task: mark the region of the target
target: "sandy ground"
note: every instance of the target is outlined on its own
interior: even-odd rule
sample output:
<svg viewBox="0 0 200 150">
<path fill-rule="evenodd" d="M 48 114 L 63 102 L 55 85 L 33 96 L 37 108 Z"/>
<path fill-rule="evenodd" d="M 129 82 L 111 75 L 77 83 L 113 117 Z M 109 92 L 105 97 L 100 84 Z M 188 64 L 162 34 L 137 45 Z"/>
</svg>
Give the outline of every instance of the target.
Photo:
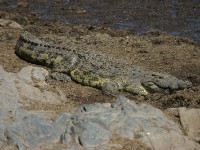
<svg viewBox="0 0 200 150">
<path fill-rule="evenodd" d="M 34 13 L 30 12 L 27 9 L 21 8 L 19 9 L 4 9 L 0 10 L 0 19 L 10 19 L 15 21 L 21 25 L 26 30 L 38 36 L 46 35 L 47 34 L 56 35 L 56 37 L 64 37 L 55 39 L 52 42 L 59 44 L 68 43 L 73 44 L 80 48 L 94 49 L 101 52 L 110 54 L 117 58 L 125 59 L 137 65 L 156 71 L 169 73 L 181 79 L 190 81 L 194 84 L 192 88 L 179 91 L 168 94 L 153 94 L 146 96 L 131 95 L 123 92 L 122 94 L 134 100 L 138 103 L 148 103 L 165 111 L 168 108 L 179 107 L 200 108 L 200 47 L 198 43 L 194 42 L 190 39 L 181 37 L 176 37 L 163 33 L 153 31 L 137 36 L 133 36 L 131 30 L 125 29 L 112 29 L 101 25 L 97 26 L 91 25 L 71 25 L 56 21 L 50 21 L 42 19 Z M 59 112 L 69 111 L 82 104 L 98 102 L 102 103 L 107 102 L 111 102 L 116 98 L 112 96 L 103 95 L 101 91 L 87 86 L 83 86 L 74 82 L 65 83 L 51 79 L 47 80 L 50 90 L 61 89 L 69 100 L 69 102 L 56 105 L 37 103 L 26 104 L 24 107 L 29 110 L 45 110 Z M 17 72 L 22 68 L 29 65 L 37 66 L 38 65 L 31 64 L 17 57 L 14 52 L 16 43 L 22 30 L 18 29 L 13 29 L 5 27 L 0 27 L 0 65 L 4 67 L 6 71 Z M 115 137 L 112 142 L 119 141 L 124 147 L 122 148 L 128 150 L 137 149 L 149 149 L 139 143 L 126 140 L 118 139 Z"/>
</svg>

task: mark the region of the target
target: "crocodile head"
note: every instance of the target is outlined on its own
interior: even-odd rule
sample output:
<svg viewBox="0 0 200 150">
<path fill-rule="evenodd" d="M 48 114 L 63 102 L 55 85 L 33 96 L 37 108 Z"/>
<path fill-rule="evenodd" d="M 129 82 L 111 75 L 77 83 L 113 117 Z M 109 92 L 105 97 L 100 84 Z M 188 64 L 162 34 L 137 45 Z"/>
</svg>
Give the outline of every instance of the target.
<svg viewBox="0 0 200 150">
<path fill-rule="evenodd" d="M 175 77 L 171 75 L 162 73 L 152 72 L 149 71 L 147 74 L 145 79 L 141 80 L 141 83 L 144 88 L 150 93 L 162 92 L 167 91 L 172 91 L 184 89 L 184 88 L 188 88 L 192 86 L 192 83 L 188 81 L 184 81 Z"/>
</svg>

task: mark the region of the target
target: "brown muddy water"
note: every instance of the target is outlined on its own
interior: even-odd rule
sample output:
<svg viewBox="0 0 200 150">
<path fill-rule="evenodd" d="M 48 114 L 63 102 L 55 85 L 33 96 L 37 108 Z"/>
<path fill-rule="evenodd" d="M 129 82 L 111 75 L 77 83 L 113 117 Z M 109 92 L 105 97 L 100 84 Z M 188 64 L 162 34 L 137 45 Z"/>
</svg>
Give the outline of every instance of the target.
<svg viewBox="0 0 200 150">
<path fill-rule="evenodd" d="M 150 30 L 157 30 L 179 36 L 184 36 L 189 37 L 196 41 L 200 42 L 200 0 L 116 0 L 52 0 L 28 0 L 28 9 L 36 13 L 43 18 L 51 20 L 60 20 L 72 24 L 102 24 L 110 27 L 117 28 L 128 28 L 133 30 L 133 34 L 140 34 L 146 32 Z M 0 8 L 17 8 L 17 0 L 0 0 Z"/>
</svg>

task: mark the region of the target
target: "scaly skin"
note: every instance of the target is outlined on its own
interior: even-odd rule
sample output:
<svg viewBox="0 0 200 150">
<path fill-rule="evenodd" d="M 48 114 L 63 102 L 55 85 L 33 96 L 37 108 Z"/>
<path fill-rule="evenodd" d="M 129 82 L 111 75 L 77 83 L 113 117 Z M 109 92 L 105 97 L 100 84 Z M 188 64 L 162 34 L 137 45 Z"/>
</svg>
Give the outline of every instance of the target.
<svg viewBox="0 0 200 150">
<path fill-rule="evenodd" d="M 177 90 L 187 88 L 191 86 L 191 82 L 180 80 L 173 76 L 169 75 L 146 70 L 140 67 L 136 66 L 121 59 L 117 59 L 107 55 L 94 51 L 84 50 L 62 47 L 52 44 L 47 43 L 40 40 L 32 35 L 28 33 L 23 33 L 20 37 L 16 45 L 16 54 L 23 59 L 32 63 L 43 65 L 51 68 L 55 71 L 69 75 L 73 80 L 83 85 L 94 87 L 101 89 L 105 89 L 111 91 L 125 91 L 134 94 L 146 95 L 150 93 L 169 91 Z"/>
</svg>

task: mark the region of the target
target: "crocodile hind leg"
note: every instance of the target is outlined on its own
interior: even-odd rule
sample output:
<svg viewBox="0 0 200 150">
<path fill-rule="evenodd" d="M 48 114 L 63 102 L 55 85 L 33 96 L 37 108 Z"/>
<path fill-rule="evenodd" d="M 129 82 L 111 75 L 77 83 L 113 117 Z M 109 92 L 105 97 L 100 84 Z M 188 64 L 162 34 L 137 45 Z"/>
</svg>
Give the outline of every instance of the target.
<svg viewBox="0 0 200 150">
<path fill-rule="evenodd" d="M 60 62 L 55 64 L 54 64 L 52 68 L 52 72 L 50 73 L 50 77 L 56 80 L 64 82 L 68 82 L 72 80 L 71 79 L 69 75 L 68 76 L 69 69 L 67 65 L 66 68 L 64 62 Z"/>
</svg>

